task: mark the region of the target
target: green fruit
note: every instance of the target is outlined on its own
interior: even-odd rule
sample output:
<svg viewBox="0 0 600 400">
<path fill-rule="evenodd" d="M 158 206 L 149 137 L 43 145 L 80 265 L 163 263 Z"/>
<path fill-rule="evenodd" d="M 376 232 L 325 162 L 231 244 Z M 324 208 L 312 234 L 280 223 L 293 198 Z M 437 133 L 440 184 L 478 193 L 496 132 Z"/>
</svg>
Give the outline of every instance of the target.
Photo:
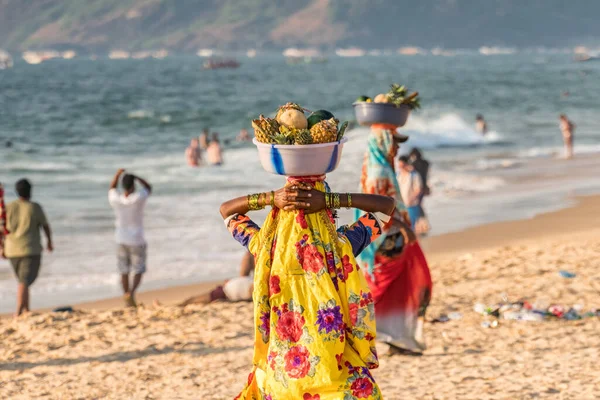
<svg viewBox="0 0 600 400">
<path fill-rule="evenodd" d="M 314 112 L 308 117 L 308 129 L 312 128 L 315 125 L 321 121 L 326 120 L 330 120 L 328 119 L 334 118 L 334 115 L 330 112 L 326 110 L 318 110 Z"/>
<path fill-rule="evenodd" d="M 340 141 L 343 137 L 346 130 L 348 126 L 348 121 L 344 121 L 340 126 L 338 130 L 337 137 L 337 141 Z"/>
<path fill-rule="evenodd" d="M 366 102 L 371 99 L 367 96 L 366 96 L 362 95 L 364 96 L 359 96 L 356 100 L 356 102 Z"/>
</svg>

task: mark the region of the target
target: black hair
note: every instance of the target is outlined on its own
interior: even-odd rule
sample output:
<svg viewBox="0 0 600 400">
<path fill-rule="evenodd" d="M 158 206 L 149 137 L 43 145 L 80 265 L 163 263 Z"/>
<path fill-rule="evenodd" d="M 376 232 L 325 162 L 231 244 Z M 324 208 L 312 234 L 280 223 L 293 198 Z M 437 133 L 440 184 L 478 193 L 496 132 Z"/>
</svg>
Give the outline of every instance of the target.
<svg viewBox="0 0 600 400">
<path fill-rule="evenodd" d="M 477 114 L 476 116 L 476 120 L 482 120 L 484 119 L 482 114 Z"/>
<path fill-rule="evenodd" d="M 405 155 L 399 157 L 399 161 L 400 161 L 406 164 L 409 164 L 409 158 Z"/>
<path fill-rule="evenodd" d="M 129 174 L 125 174 L 122 179 L 122 181 L 121 183 L 124 190 L 131 191 L 134 189 L 134 182 L 135 180 L 133 175 Z"/>
<path fill-rule="evenodd" d="M 30 182 L 26 179 L 20 179 L 20 180 L 16 182 L 15 189 L 19 197 L 26 199 L 29 199 L 31 196 L 31 190 L 32 186 Z"/>
<path fill-rule="evenodd" d="M 422 157 L 422 155 L 419 149 L 417 148 L 412 148 L 409 154 L 411 157 L 414 156 L 418 159 L 421 159 Z"/>
</svg>

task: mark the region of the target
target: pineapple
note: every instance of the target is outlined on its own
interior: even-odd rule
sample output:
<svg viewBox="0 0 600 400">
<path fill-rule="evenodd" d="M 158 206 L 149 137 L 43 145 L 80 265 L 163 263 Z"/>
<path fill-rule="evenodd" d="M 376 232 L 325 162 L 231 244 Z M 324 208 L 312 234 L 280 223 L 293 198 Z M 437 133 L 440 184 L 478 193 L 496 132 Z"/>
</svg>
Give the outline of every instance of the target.
<svg viewBox="0 0 600 400">
<path fill-rule="evenodd" d="M 337 141 L 338 132 L 337 125 L 339 121 L 334 118 L 329 119 L 321 121 L 313 126 L 310 130 L 311 135 L 314 143 L 328 143 Z"/>
<path fill-rule="evenodd" d="M 298 145 L 306 145 L 311 144 L 313 143 L 313 139 L 311 134 L 309 130 L 307 129 L 302 129 L 297 132 L 295 136 L 295 144 Z"/>
<path fill-rule="evenodd" d="M 253 120 L 252 123 L 257 141 L 264 143 L 271 143 L 274 141 L 270 138 L 274 135 L 279 134 L 279 123 L 274 119 L 266 118 L 262 115 L 260 115 L 259 119 Z"/>
</svg>

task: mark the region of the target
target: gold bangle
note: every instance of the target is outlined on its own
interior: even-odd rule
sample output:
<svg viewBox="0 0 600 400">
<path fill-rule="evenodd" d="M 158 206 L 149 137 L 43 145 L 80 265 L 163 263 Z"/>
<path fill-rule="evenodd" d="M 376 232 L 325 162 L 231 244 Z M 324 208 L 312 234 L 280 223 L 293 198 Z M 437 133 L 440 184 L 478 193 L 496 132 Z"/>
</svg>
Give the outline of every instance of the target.
<svg viewBox="0 0 600 400">
<path fill-rule="evenodd" d="M 270 196 L 271 194 L 270 203 L 271 208 L 275 208 L 275 200 L 274 202 L 275 192 L 273 191 L 271 191 Z"/>
<path fill-rule="evenodd" d="M 247 195 L 248 207 L 249 210 L 253 211 L 262 209 L 262 208 L 259 204 L 259 198 L 261 194 L 255 193 L 257 194 L 251 194 Z"/>
<path fill-rule="evenodd" d="M 347 207 L 345 208 L 350 209 L 352 206 L 352 201 L 351 194 L 349 193 L 345 194 L 347 195 Z"/>
<path fill-rule="evenodd" d="M 341 208 L 340 200 L 340 196 L 339 193 L 334 193 L 333 196 L 333 207 L 334 209 L 338 209 Z"/>
<path fill-rule="evenodd" d="M 327 192 L 325 194 L 326 207 L 327 209 L 331 209 L 332 208 L 332 204 L 331 193 Z"/>
</svg>

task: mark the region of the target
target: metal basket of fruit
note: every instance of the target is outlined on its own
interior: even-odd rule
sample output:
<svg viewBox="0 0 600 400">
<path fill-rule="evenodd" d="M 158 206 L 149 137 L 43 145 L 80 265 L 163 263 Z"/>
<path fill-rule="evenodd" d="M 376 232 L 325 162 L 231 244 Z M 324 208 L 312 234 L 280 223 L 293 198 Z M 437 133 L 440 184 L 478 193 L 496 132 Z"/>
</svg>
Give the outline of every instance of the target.
<svg viewBox="0 0 600 400">
<path fill-rule="evenodd" d="M 353 104 L 357 121 L 360 125 L 386 124 L 401 127 L 405 125 L 411 110 L 420 108 L 420 100 L 418 96 L 418 92 L 414 92 L 409 95 L 405 86 L 401 86 L 393 83 L 389 92 L 384 94 L 377 95 L 373 100 L 366 96 L 361 96 Z"/>
<path fill-rule="evenodd" d="M 307 176 L 324 174 L 335 170 L 340 162 L 343 146 L 347 139 L 343 137 L 349 122 L 340 123 L 329 111 L 321 110 L 313 112 L 308 118 L 304 115 L 306 110 L 294 103 L 288 103 L 279 109 L 275 118 L 265 118 L 262 114 L 258 119 L 251 121 L 255 134 L 253 142 L 257 147 L 261 164 L 266 171 L 275 174 L 289 176 Z"/>
</svg>

